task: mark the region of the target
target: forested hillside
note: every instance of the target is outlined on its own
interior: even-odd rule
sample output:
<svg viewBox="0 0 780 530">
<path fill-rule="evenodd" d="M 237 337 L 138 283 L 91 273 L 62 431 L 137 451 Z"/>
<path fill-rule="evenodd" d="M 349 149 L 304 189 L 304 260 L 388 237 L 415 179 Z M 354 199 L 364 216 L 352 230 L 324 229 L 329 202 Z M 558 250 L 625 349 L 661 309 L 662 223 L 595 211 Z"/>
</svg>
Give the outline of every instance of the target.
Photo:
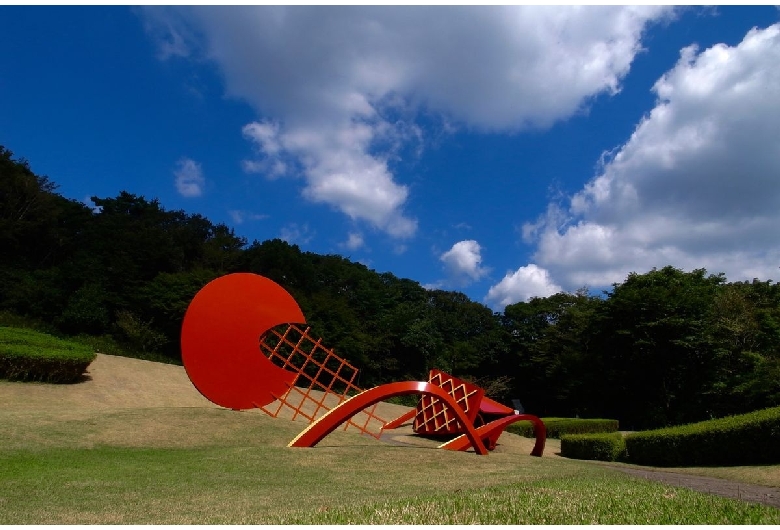
<svg viewBox="0 0 780 530">
<path fill-rule="evenodd" d="M 700 270 L 685 272 L 670 266 L 640 274 L 634 273 L 599 297 L 586 292 L 562 293 L 508 306 L 499 314 L 457 292 L 425 289 L 415 281 L 377 272 L 339 256 L 312 254 L 278 239 L 248 243 L 223 224 L 215 224 L 200 215 L 166 210 L 159 202 L 124 192 L 113 198 L 93 198 L 96 210 L 57 194 L 55 182 L 35 174 L 27 163 L 0 147 L 0 311 L 43 322 L 65 335 L 108 335 L 134 349 L 154 352 L 179 360 L 179 332 L 184 311 L 195 293 L 210 280 L 231 272 L 253 272 L 269 277 L 286 288 L 297 299 L 315 335 L 362 369 L 359 384 L 364 387 L 394 380 L 424 379 L 432 366 L 481 383 L 499 400 L 519 398 L 528 412 L 543 416 L 609 417 L 619 419 L 622 427 L 635 429 L 682 423 L 780 405 L 780 285 L 769 280 L 740 283 Z"/>
</svg>

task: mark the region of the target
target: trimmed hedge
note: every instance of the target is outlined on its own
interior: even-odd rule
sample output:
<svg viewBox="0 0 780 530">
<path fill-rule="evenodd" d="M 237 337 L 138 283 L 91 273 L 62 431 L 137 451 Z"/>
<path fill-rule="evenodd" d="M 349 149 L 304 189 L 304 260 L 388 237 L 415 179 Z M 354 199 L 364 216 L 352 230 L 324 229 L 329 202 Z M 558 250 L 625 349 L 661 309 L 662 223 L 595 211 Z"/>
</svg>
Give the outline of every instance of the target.
<svg viewBox="0 0 780 530">
<path fill-rule="evenodd" d="M 629 462 L 642 465 L 665 466 L 751 465 L 780 463 L 780 406 L 741 415 L 733 416 L 686 425 L 633 433 L 625 437 L 626 448 Z"/>
<path fill-rule="evenodd" d="M 564 434 L 614 433 L 618 431 L 619 427 L 618 420 L 604 419 L 557 418 L 541 418 L 545 425 L 548 438 L 560 438 Z M 533 423 L 524 421 L 512 424 L 506 430 L 515 434 L 527 437 L 534 437 Z"/>
<path fill-rule="evenodd" d="M 622 434 L 618 432 L 611 433 L 587 434 L 577 434 L 563 435 L 561 438 L 561 455 L 568 458 L 587 460 L 614 461 L 621 460 L 625 460 L 626 454 L 626 445 Z"/>
<path fill-rule="evenodd" d="M 0 378 L 25 381 L 40 381 L 52 383 L 70 383 L 78 381 L 88 366 L 96 357 L 94 350 L 88 346 L 31 330 L 5 327 L 0 327 Z"/>
</svg>

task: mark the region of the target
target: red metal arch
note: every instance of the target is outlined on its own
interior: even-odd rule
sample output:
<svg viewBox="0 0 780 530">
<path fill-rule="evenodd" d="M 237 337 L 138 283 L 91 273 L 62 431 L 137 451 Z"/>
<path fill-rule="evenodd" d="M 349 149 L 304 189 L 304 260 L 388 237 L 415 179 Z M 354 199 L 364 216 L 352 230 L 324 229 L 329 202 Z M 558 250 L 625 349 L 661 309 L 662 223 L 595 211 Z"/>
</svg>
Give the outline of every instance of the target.
<svg viewBox="0 0 780 530">
<path fill-rule="evenodd" d="M 406 381 L 386 384 L 365 391 L 341 403 L 310 425 L 288 444 L 288 447 L 313 447 L 340 425 L 364 409 L 390 397 L 412 394 L 422 394 L 436 397 L 443 401 L 460 422 L 466 430 L 465 434 L 457 439 L 463 438 L 465 442 L 458 445 L 457 450 L 465 450 L 469 447 L 474 447 L 476 454 L 485 455 L 489 454 L 482 441 L 462 410 L 448 393 L 438 386 L 425 382 Z"/>
<path fill-rule="evenodd" d="M 499 436 L 508 425 L 520 421 L 531 421 L 534 425 L 534 429 L 536 441 L 530 456 L 542 457 L 546 440 L 546 427 L 542 421 L 536 416 L 525 414 L 518 414 L 504 417 L 485 424 L 476 429 L 476 434 L 483 440 L 489 440 L 488 444 L 493 448 Z M 464 434 L 440 446 L 440 448 L 455 450 L 463 450 L 470 447 L 470 441 Z"/>
</svg>

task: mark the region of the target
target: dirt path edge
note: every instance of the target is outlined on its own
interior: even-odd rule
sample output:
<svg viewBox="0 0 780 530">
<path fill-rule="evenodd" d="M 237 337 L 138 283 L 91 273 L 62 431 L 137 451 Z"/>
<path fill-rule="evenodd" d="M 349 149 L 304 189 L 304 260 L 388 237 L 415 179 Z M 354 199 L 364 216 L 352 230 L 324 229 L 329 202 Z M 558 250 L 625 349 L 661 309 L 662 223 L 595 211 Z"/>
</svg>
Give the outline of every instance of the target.
<svg viewBox="0 0 780 530">
<path fill-rule="evenodd" d="M 683 487 L 728 498 L 763 504 L 780 509 L 780 489 L 772 487 L 742 483 L 718 478 L 651 470 L 647 470 L 611 465 L 606 466 L 615 469 L 635 477 L 656 481 L 675 486 Z"/>
</svg>

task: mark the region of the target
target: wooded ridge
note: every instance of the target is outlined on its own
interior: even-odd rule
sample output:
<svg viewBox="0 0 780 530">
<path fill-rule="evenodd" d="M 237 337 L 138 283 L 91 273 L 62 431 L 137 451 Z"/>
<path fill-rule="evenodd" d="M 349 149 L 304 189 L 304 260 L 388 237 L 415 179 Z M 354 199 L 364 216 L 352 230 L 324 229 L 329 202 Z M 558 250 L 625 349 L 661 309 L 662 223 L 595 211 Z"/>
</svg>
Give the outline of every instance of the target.
<svg viewBox="0 0 780 530">
<path fill-rule="evenodd" d="M 27 162 L 0 147 L 0 310 L 45 323 L 65 335 L 109 335 L 136 350 L 156 352 L 179 361 L 179 336 L 183 314 L 195 293 L 210 280 L 230 272 L 253 272 L 271 278 L 290 292 L 299 303 L 315 335 L 361 369 L 359 385 L 364 388 L 389 381 L 426 379 L 428 370 L 434 367 L 480 383 L 499 401 L 518 397 L 528 412 L 540 416 L 617 418 L 623 430 L 681 424 L 780 405 L 780 287 L 771 281 L 728 282 L 722 274 L 709 274 L 703 268 L 686 272 L 671 266 L 633 274 L 597 296 L 583 289 L 510 305 L 500 314 L 456 291 L 426 290 L 418 282 L 375 271 L 337 255 L 317 255 L 278 239 L 249 243 L 226 225 L 213 223 L 201 215 L 167 210 L 158 202 L 123 191 L 115 198 L 92 197 L 96 209 L 58 195 L 53 181 L 34 174 Z"/>
</svg>

